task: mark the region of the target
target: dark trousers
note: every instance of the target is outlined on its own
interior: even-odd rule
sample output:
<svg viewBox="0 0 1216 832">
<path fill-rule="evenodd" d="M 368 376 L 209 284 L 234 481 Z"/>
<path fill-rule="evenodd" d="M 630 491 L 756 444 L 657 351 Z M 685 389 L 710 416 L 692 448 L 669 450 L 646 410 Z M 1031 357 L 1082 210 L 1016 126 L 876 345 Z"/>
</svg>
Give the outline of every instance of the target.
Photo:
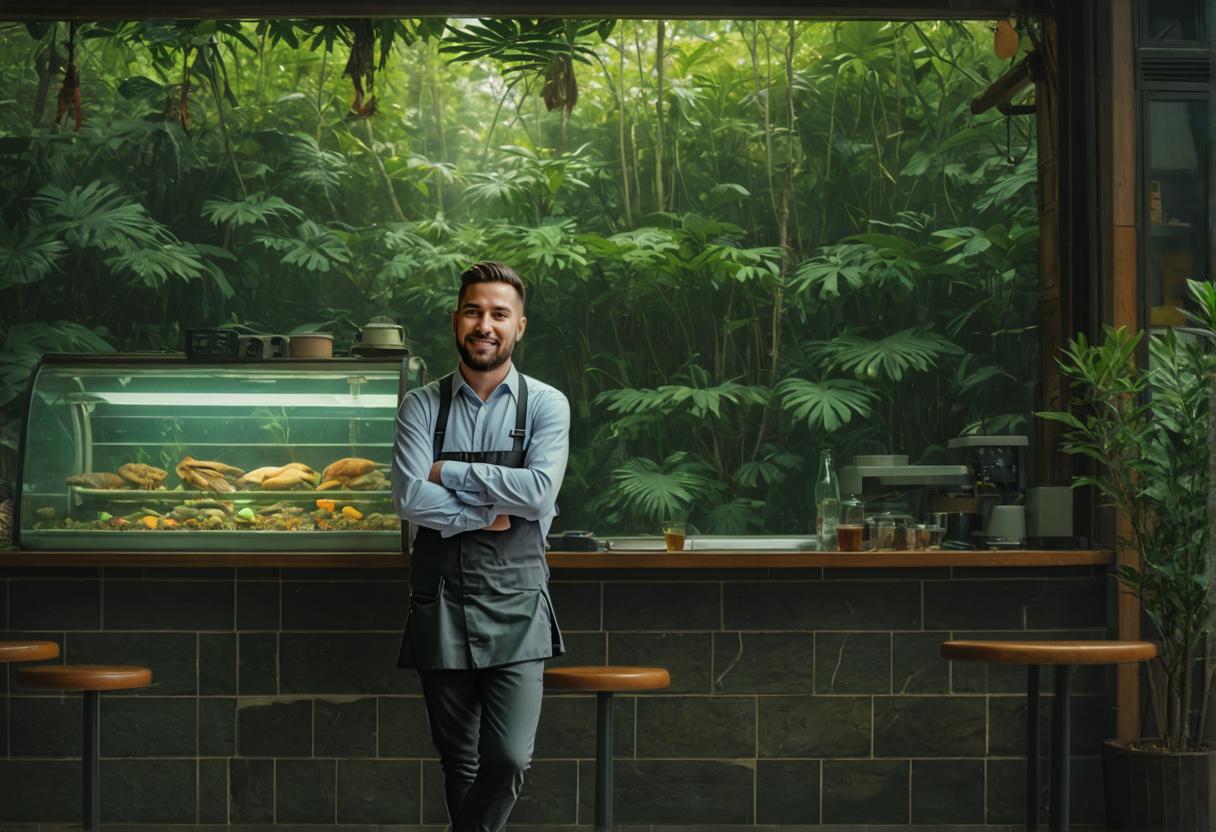
<svg viewBox="0 0 1216 832">
<path fill-rule="evenodd" d="M 501 832 L 521 790 L 525 771 L 530 767 L 542 701 L 544 660 L 530 660 L 491 668 L 419 671 L 434 745 L 438 750 L 444 776 L 445 796 L 453 832 Z"/>
</svg>

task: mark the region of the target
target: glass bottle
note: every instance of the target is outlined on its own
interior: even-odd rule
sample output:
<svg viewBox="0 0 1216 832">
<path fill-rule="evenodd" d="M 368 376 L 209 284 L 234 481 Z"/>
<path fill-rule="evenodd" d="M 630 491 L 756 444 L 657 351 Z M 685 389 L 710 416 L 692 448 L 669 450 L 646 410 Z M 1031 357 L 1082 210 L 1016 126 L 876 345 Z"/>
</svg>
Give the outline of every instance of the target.
<svg viewBox="0 0 1216 832">
<path fill-rule="evenodd" d="M 816 508 L 816 530 L 819 551 L 835 551 L 837 547 L 837 527 L 839 520 L 840 505 L 839 484 L 833 464 L 830 450 L 823 450 L 820 454 L 819 471 L 814 493 Z"/>
</svg>

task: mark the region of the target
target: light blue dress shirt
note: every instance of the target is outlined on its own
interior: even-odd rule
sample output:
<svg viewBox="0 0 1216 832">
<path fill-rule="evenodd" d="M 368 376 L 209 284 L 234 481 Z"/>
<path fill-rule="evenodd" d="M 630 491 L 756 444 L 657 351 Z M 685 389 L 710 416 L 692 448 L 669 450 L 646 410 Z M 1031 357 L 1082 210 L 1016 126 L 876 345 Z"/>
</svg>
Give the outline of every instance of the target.
<svg viewBox="0 0 1216 832">
<path fill-rule="evenodd" d="M 528 389 L 525 468 L 510 468 L 492 464 L 445 461 L 441 470 L 441 485 L 426 480 L 433 462 L 433 438 L 439 407 L 438 381 L 407 391 L 397 413 L 395 446 L 391 476 L 394 501 L 398 516 L 421 526 L 438 530 L 443 538 L 485 527 L 500 513 L 538 521 L 542 535 L 546 535 L 557 512 L 556 500 L 568 461 L 570 410 L 566 397 L 558 389 L 525 375 Z M 515 427 L 519 373 L 513 365 L 505 379 L 483 403 L 457 368 L 453 378 L 453 393 L 444 447 L 446 451 L 510 451 L 514 445 L 509 433 Z"/>
</svg>

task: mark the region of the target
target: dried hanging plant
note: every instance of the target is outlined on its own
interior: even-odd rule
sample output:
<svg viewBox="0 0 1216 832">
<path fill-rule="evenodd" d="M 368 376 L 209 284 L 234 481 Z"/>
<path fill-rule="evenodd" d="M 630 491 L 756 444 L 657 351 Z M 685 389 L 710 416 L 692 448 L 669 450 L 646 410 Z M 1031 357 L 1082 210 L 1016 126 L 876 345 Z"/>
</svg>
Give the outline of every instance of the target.
<svg viewBox="0 0 1216 832">
<path fill-rule="evenodd" d="M 54 123 L 58 127 L 69 109 L 73 109 L 74 121 L 74 132 L 79 132 L 82 122 L 80 83 L 79 75 L 75 62 L 75 37 L 78 24 L 74 21 L 69 23 L 68 56 L 63 83 L 58 95 L 58 105 Z"/>
<path fill-rule="evenodd" d="M 350 22 L 354 37 L 349 58 L 343 73 L 351 77 L 355 93 L 350 109 L 350 115 L 361 118 L 368 118 L 376 112 L 376 99 L 374 93 L 374 85 L 375 63 L 374 59 L 375 33 L 371 20 L 363 19 Z M 371 95 L 364 104 L 365 94 Z M 366 91 L 362 83 L 366 78 Z"/>
<path fill-rule="evenodd" d="M 563 109 L 563 122 L 568 118 L 578 98 L 578 88 L 572 60 L 569 54 L 559 52 L 551 58 L 544 77 L 543 96 L 547 109 L 551 111 L 559 107 Z"/>
</svg>

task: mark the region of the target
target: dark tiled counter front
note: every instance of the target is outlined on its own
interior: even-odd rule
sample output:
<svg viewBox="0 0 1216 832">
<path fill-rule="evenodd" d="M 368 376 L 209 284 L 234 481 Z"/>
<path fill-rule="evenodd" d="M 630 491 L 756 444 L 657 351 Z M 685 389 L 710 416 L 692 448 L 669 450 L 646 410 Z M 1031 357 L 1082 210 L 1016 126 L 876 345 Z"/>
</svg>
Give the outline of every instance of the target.
<svg viewBox="0 0 1216 832">
<path fill-rule="evenodd" d="M 951 553 L 960 563 L 800 562 L 688 565 L 661 559 L 711 555 L 643 553 L 645 566 L 593 564 L 584 553 L 551 553 L 553 598 L 569 651 L 552 664 L 655 664 L 670 669 L 673 686 L 667 691 L 617 698 L 617 821 L 627 825 L 1012 825 L 1023 819 L 1024 670 L 948 663 L 938 656 L 939 642 L 952 638 L 1106 638 L 1109 579 L 1106 553 L 1057 553 L 1022 565 L 996 564 L 996 553 Z M 58 640 L 68 662 L 139 662 L 155 669 L 155 687 L 135 695 L 106 695 L 102 706 L 103 816 L 110 823 L 438 825 L 446 821 L 441 784 L 415 673 L 394 668 L 409 576 L 405 569 L 46 567 L 0 566 L 0 619 L 6 636 Z M 0 825 L 78 821 L 80 708 L 77 698 L 14 690 L 10 671 L 0 703 Z M 532 769 L 512 826 L 590 823 L 594 777 L 594 699 L 587 695 L 546 695 Z M 1074 819 L 1101 821 L 1100 742 L 1113 731 L 1105 668 L 1079 673 L 1074 701 Z M 1042 700 L 1044 735 L 1050 695 Z"/>
</svg>

